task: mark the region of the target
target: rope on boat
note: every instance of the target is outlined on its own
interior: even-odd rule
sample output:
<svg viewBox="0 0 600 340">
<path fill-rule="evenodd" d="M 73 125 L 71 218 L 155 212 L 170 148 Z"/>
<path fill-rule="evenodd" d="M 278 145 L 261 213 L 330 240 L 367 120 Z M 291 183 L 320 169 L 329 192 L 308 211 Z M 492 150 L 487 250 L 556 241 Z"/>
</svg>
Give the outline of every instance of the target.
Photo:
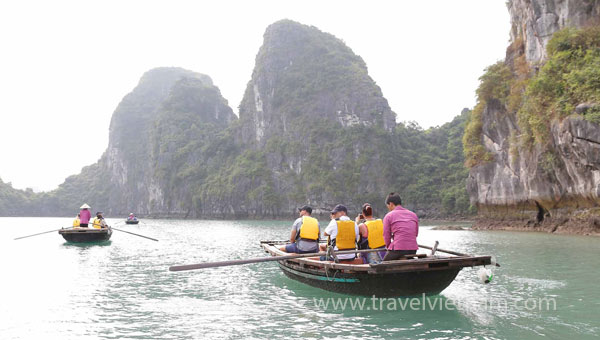
<svg viewBox="0 0 600 340">
<path fill-rule="evenodd" d="M 340 271 L 336 269 L 332 278 L 330 280 L 329 274 L 329 270 L 332 268 L 327 268 L 331 266 L 331 264 L 327 263 L 325 264 L 324 265 L 325 271 L 328 283 L 329 282 L 334 282 L 337 274 Z"/>
</svg>

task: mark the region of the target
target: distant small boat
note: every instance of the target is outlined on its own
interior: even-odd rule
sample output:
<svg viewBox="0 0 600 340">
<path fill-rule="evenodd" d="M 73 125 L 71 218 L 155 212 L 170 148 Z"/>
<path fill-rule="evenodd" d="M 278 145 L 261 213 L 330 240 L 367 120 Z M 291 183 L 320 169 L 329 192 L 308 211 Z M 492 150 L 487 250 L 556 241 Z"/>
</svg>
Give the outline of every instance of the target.
<svg viewBox="0 0 600 340">
<path fill-rule="evenodd" d="M 367 296 L 389 297 L 413 296 L 422 294 L 431 295 L 438 294 L 451 284 L 462 268 L 467 267 L 491 265 L 491 256 L 475 256 L 463 254 L 455 256 L 420 254 L 406 255 L 404 260 L 387 261 L 376 264 L 362 264 L 362 260 L 358 259 L 350 262 L 335 263 L 331 261 L 320 261 L 318 257 L 297 258 L 278 261 L 280 268 L 286 276 L 296 280 L 318 288 L 339 293 Z M 281 251 L 274 242 L 262 241 L 261 246 L 268 253 L 275 257 L 289 254 Z"/>
<path fill-rule="evenodd" d="M 95 229 L 97 228 L 78 228 L 62 229 L 57 232 L 64 237 L 65 241 L 76 243 L 86 243 L 108 241 L 112 234 L 112 230 L 109 226 L 109 228 Z"/>
<path fill-rule="evenodd" d="M 126 220 L 125 223 L 128 224 L 138 224 L 139 222 L 139 220 Z"/>
</svg>

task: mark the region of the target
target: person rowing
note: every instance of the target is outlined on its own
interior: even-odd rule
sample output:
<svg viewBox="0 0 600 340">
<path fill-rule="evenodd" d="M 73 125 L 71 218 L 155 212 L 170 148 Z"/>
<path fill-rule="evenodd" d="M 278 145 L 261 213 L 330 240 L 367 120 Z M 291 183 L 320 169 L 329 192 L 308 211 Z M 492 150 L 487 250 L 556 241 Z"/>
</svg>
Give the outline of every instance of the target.
<svg viewBox="0 0 600 340">
<path fill-rule="evenodd" d="M 87 228 L 90 220 L 91 219 L 91 215 L 90 211 L 91 207 L 88 205 L 84 203 L 80 208 L 81 209 L 79 214 L 80 220 L 80 222 L 79 227 L 83 228 Z"/>
</svg>

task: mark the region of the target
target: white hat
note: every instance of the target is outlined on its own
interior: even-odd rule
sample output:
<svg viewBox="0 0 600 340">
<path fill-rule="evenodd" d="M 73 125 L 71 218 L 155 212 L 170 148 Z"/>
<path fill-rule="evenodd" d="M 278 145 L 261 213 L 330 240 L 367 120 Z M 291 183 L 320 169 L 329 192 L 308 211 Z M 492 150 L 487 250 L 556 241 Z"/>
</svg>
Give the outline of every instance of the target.
<svg viewBox="0 0 600 340">
<path fill-rule="evenodd" d="M 81 209 L 89 209 L 92 208 L 88 205 L 87 204 L 83 204 L 80 208 Z"/>
</svg>

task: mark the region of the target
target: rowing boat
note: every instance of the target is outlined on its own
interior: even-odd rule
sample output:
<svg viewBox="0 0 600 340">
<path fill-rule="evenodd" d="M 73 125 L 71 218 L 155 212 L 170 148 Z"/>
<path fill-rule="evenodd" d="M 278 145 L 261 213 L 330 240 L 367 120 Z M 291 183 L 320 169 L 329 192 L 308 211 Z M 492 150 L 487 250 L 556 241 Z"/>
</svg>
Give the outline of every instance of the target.
<svg viewBox="0 0 600 340">
<path fill-rule="evenodd" d="M 383 262 L 376 264 L 363 264 L 361 259 L 336 263 L 332 261 L 322 261 L 317 257 L 310 257 L 289 259 L 278 261 L 279 266 L 286 276 L 309 285 L 333 292 L 366 296 L 389 297 L 412 296 L 424 294 L 429 295 L 438 294 L 450 285 L 462 268 L 488 265 L 492 264 L 491 256 L 476 256 L 450 252 L 457 255 L 418 254 L 412 255 L 406 255 L 404 259 Z M 262 241 L 260 246 L 273 257 L 291 255 L 281 251 L 275 241 Z"/>
<path fill-rule="evenodd" d="M 76 243 L 86 243 L 108 241 L 112 234 L 112 230 L 109 226 L 109 228 L 103 228 L 99 229 L 93 228 L 76 228 L 62 229 L 57 232 L 64 237 L 65 241 Z"/>
</svg>

